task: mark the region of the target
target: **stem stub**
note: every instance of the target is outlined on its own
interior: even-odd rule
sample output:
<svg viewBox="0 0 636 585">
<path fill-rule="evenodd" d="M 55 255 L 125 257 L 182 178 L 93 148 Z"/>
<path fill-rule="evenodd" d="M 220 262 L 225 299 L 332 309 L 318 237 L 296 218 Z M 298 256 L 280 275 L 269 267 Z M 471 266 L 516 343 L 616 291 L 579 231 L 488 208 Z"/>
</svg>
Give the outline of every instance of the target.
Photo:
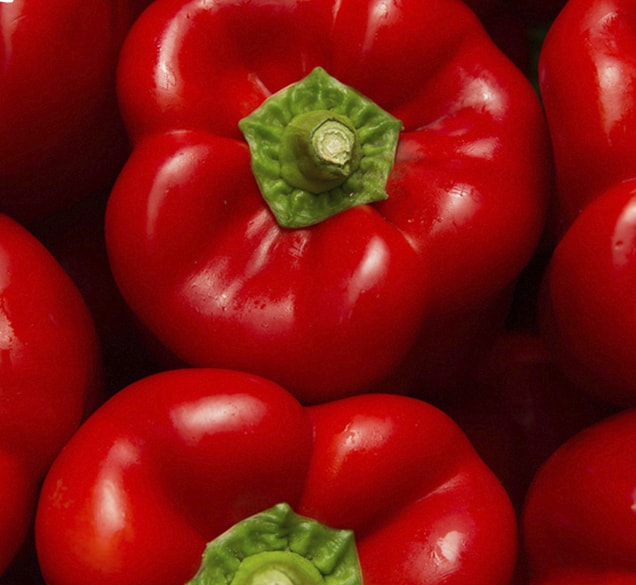
<svg viewBox="0 0 636 585">
<path fill-rule="evenodd" d="M 272 95 L 248 116 L 238 122 L 250 149 L 252 171 L 264 198 L 281 226 L 292 228 L 311 226 L 354 206 L 387 199 L 386 184 L 392 168 L 402 123 L 372 101 L 329 75 L 324 69 L 317 67 L 303 79 Z"/>
<path fill-rule="evenodd" d="M 285 503 L 281 503 L 236 524 L 207 545 L 199 571 L 187 585 L 362 585 L 362 576 L 352 530 L 333 529 L 314 520 L 297 514 Z"/>
</svg>

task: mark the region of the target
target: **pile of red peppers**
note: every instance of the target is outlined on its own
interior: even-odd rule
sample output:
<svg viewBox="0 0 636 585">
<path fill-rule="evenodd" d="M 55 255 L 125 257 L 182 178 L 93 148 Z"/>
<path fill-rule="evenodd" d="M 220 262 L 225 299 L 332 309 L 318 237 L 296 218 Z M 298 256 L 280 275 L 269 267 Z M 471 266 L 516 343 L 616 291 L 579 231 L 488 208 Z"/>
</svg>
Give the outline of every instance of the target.
<svg viewBox="0 0 636 585">
<path fill-rule="evenodd" d="M 636 585 L 636 8 L 630 0 L 0 0 L 0 585 Z"/>
</svg>

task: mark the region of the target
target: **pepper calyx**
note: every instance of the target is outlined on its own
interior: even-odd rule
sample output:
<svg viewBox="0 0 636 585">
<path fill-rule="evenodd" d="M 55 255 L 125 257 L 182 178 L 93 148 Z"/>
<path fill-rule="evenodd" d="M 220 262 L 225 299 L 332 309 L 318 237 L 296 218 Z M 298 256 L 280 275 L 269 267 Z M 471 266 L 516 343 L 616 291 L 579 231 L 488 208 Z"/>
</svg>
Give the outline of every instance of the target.
<svg viewBox="0 0 636 585">
<path fill-rule="evenodd" d="M 362 577 L 353 532 L 345 529 L 333 529 L 310 518 L 296 514 L 287 503 L 280 503 L 260 513 L 242 520 L 206 545 L 200 570 L 187 585 L 362 585 Z"/>
<path fill-rule="evenodd" d="M 323 68 L 317 67 L 306 77 L 270 96 L 255 110 L 238 123 L 250 149 L 252 171 L 263 197 L 282 227 L 299 228 L 311 226 L 354 206 L 387 199 L 386 184 L 393 165 L 402 123 L 365 96 L 329 75 Z"/>
</svg>

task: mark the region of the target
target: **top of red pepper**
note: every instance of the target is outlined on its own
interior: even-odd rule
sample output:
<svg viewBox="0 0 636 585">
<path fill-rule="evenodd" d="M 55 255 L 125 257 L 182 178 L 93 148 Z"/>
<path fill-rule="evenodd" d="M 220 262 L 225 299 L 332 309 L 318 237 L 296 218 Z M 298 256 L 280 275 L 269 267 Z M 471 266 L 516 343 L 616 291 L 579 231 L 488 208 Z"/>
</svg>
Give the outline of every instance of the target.
<svg viewBox="0 0 636 585">
<path fill-rule="evenodd" d="M 265 199 L 281 226 L 294 228 L 312 225 L 353 206 L 386 199 L 386 183 L 392 167 L 402 123 L 373 102 L 329 75 L 324 69 L 317 67 L 303 79 L 275 93 L 251 114 L 240 121 L 239 125 L 250 147 L 253 172 Z"/>
</svg>

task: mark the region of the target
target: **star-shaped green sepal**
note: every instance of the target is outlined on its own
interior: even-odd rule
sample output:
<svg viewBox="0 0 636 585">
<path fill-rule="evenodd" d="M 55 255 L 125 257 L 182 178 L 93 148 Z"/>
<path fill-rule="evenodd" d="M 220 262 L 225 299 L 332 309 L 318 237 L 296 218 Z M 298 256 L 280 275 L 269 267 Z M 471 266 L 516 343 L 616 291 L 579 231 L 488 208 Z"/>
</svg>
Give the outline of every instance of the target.
<svg viewBox="0 0 636 585">
<path fill-rule="evenodd" d="M 331 76 L 319 66 L 302 80 L 285 88 L 269 97 L 254 111 L 238 123 L 250 147 L 252 169 L 262 194 L 280 225 L 289 228 L 299 228 L 313 225 L 351 207 L 387 199 L 386 183 L 392 168 L 402 123 L 373 102 Z"/>
</svg>

